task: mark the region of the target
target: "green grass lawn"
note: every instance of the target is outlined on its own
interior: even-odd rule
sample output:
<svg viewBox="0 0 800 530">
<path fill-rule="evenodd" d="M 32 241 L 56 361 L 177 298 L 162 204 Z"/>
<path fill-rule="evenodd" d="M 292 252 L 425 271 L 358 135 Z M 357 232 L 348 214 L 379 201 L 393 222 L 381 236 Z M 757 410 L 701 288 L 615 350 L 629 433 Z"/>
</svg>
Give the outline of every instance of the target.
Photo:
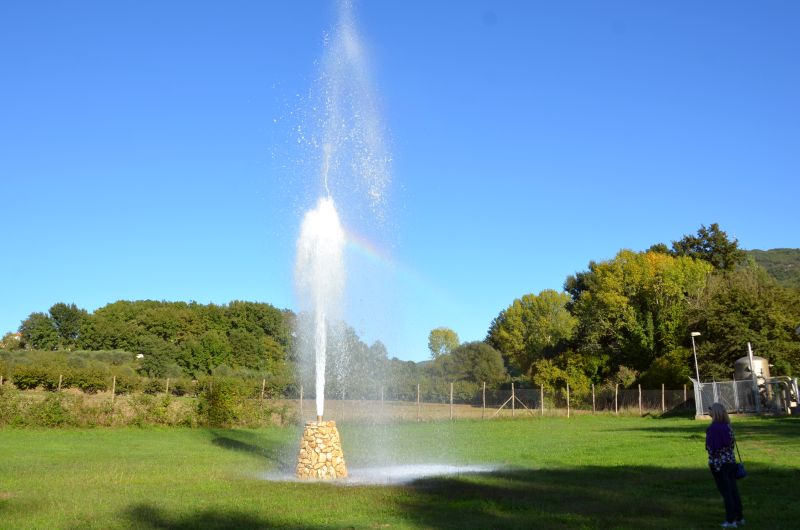
<svg viewBox="0 0 800 530">
<path fill-rule="evenodd" d="M 386 427 L 340 424 L 346 458 L 351 468 L 375 465 L 389 452 L 396 463 L 496 464 L 503 467 L 492 473 L 423 479 L 403 486 L 348 486 L 263 480 L 264 475 L 291 468 L 300 434 L 298 429 L 235 430 L 130 428 L 67 430 L 0 430 L 0 528 L 139 528 L 150 529 L 243 528 L 715 528 L 723 519 L 723 507 L 705 462 L 704 439 L 705 422 L 682 418 L 667 419 L 601 416 L 407 424 Z M 796 501 L 800 477 L 800 420 L 793 418 L 736 419 L 734 425 L 750 476 L 740 483 L 749 528 L 800 528 L 800 507 Z"/>
</svg>

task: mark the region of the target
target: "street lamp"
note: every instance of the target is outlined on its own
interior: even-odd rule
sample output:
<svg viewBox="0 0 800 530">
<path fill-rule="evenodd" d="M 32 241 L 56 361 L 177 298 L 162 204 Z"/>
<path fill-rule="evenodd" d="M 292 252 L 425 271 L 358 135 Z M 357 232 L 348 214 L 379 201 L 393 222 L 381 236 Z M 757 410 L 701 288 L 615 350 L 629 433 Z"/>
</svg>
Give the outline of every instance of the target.
<svg viewBox="0 0 800 530">
<path fill-rule="evenodd" d="M 695 337 L 699 337 L 702 333 L 694 331 L 690 333 L 692 344 L 693 349 L 695 366 L 696 370 L 696 375 L 698 384 L 700 384 L 699 370 L 698 365 L 696 350 L 695 341 Z"/>
</svg>

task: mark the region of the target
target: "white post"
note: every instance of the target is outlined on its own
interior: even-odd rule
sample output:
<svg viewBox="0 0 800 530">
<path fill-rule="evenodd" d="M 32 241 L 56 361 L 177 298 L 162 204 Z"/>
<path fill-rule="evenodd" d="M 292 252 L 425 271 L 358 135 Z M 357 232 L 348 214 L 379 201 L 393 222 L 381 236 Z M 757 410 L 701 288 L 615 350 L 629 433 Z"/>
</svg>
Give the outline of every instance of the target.
<svg viewBox="0 0 800 530">
<path fill-rule="evenodd" d="M 567 418 L 571 417 L 570 416 L 570 393 L 569 384 L 567 381 L 566 385 L 566 389 L 567 407 Z"/>
<path fill-rule="evenodd" d="M 619 415 L 618 414 L 618 390 L 619 384 L 616 384 L 615 387 L 615 414 Z"/>
<path fill-rule="evenodd" d="M 665 385 L 666 384 L 662 383 L 661 394 L 661 405 L 662 413 L 665 412 L 666 408 L 665 403 Z"/>
<path fill-rule="evenodd" d="M 515 399 L 516 401 L 515 394 L 515 387 L 513 381 L 511 385 L 512 395 L 511 399 L 512 409 L 512 417 L 516 416 L 515 415 Z"/>
<path fill-rule="evenodd" d="M 486 383 L 484 380 L 483 384 L 482 395 L 482 419 L 485 419 L 486 399 Z"/>
<path fill-rule="evenodd" d="M 595 390 L 595 387 L 593 382 L 591 386 L 592 388 L 592 409 L 593 415 L 596 411 Z"/>
<path fill-rule="evenodd" d="M 417 384 L 417 420 L 419 423 L 420 419 L 420 384 Z"/>
<path fill-rule="evenodd" d="M 453 384 L 451 381 L 450 386 L 450 411 L 449 409 L 450 420 L 454 419 L 453 418 Z"/>
<path fill-rule="evenodd" d="M 540 385 L 540 406 L 541 414 L 539 415 L 543 416 L 544 412 L 544 394 L 543 385 L 544 384 Z"/>
<path fill-rule="evenodd" d="M 641 416 L 643 414 L 642 397 L 642 393 L 641 384 L 639 384 L 638 387 L 638 398 L 639 410 Z"/>
</svg>

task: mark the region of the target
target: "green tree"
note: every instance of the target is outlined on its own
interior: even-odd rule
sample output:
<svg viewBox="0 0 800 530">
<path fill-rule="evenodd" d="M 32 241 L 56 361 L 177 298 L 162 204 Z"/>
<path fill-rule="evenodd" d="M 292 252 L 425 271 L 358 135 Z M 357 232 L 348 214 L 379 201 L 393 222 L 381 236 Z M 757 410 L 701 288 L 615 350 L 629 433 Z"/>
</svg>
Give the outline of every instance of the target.
<svg viewBox="0 0 800 530">
<path fill-rule="evenodd" d="M 715 269 L 726 270 L 732 270 L 744 260 L 745 252 L 738 248 L 738 239 L 730 240 L 725 231 L 721 230 L 717 223 L 713 223 L 707 228 L 702 224 L 696 235 L 685 235 L 682 239 L 672 242 L 673 254 L 677 256 L 687 256 L 706 261 L 712 264 Z"/>
<path fill-rule="evenodd" d="M 567 309 L 570 298 L 568 294 L 551 290 L 544 290 L 537 295 L 529 294 L 517 299 L 494 319 L 488 332 L 486 342 L 501 352 L 512 367 L 521 373 L 528 374 L 533 363 L 538 359 L 552 357 L 565 349 L 573 335 L 577 322 Z"/>
<path fill-rule="evenodd" d="M 450 381 L 470 381 L 476 383 L 486 382 L 490 386 L 495 386 L 505 380 L 507 376 L 501 353 L 484 342 L 477 341 L 461 344 L 450 353 L 438 356 L 434 362 L 436 373 L 440 378 Z"/>
<path fill-rule="evenodd" d="M 624 249 L 612 260 L 591 264 L 588 272 L 582 274 L 579 279 L 567 279 L 567 285 L 580 288 L 573 288 L 572 312 L 579 322 L 575 343 L 581 355 L 599 358 L 607 355 L 610 365 L 605 368 L 606 375 L 622 364 L 640 371 L 646 370 L 655 359 L 683 345 L 687 335 L 687 310 L 700 294 L 712 269 L 708 263 L 688 257 L 675 257 L 658 252 L 637 253 Z"/>
<path fill-rule="evenodd" d="M 40 312 L 30 314 L 28 318 L 23 321 L 19 329 L 25 344 L 28 348 L 43 350 L 56 350 L 59 343 L 59 338 L 58 333 L 52 318 L 45 314 Z"/>
<path fill-rule="evenodd" d="M 452 352 L 460 343 L 458 335 L 452 329 L 445 327 L 440 327 L 432 330 L 429 334 L 428 346 L 431 353 L 431 358 L 435 359 L 440 356 Z"/>
<path fill-rule="evenodd" d="M 62 348 L 71 349 L 78 343 L 82 322 L 87 316 L 87 311 L 80 309 L 74 304 L 56 303 L 49 310 L 49 315 L 57 332 L 60 344 Z"/>
<path fill-rule="evenodd" d="M 767 357 L 774 366 L 776 374 L 789 375 L 800 373 L 800 340 L 795 331 L 800 321 L 800 291 L 781 287 L 761 268 L 753 263 L 727 273 L 713 275 L 690 314 L 691 329 L 702 332 L 698 345 L 698 358 L 703 379 L 714 377 L 721 378 L 730 378 L 734 361 L 746 354 L 746 344 L 750 341 L 757 354 Z"/>
</svg>

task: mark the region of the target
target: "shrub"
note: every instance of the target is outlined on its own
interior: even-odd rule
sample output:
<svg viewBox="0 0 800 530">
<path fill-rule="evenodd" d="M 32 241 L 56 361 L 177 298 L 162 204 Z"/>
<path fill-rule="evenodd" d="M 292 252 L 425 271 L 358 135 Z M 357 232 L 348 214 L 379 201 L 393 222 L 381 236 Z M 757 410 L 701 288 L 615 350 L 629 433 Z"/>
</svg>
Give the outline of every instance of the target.
<svg viewBox="0 0 800 530">
<path fill-rule="evenodd" d="M 68 379 L 69 386 L 77 388 L 88 394 L 93 394 L 99 391 L 103 391 L 107 390 L 110 381 L 108 375 L 102 369 L 95 367 L 90 367 L 81 369 L 75 369 L 70 372 L 67 379 Z"/>
<path fill-rule="evenodd" d="M 3 384 L 0 388 L 0 425 L 17 425 L 22 423 L 22 418 L 20 408 L 19 392 L 11 386 Z"/>
<path fill-rule="evenodd" d="M 129 403 L 133 411 L 132 423 L 139 426 L 151 424 L 161 425 L 169 423 L 168 418 L 168 410 L 172 399 L 167 396 L 161 398 L 148 394 L 139 394 L 131 397 Z"/>
<path fill-rule="evenodd" d="M 228 378 L 218 378 L 206 382 L 200 397 L 197 410 L 200 417 L 207 425 L 215 427 L 223 427 L 232 425 L 238 420 L 242 412 L 242 403 L 246 393 L 245 386 L 242 381 Z"/>
<path fill-rule="evenodd" d="M 183 396 L 189 394 L 193 390 L 191 381 L 184 379 L 175 379 L 174 381 L 170 380 L 170 394 L 177 396 Z"/>
<path fill-rule="evenodd" d="M 49 376 L 47 370 L 40 366 L 30 365 L 19 365 L 15 367 L 13 379 L 15 385 L 18 389 L 23 390 L 35 389 L 39 386 L 45 386 L 46 383 Z"/>
<path fill-rule="evenodd" d="M 27 408 L 25 422 L 33 426 L 50 427 L 59 427 L 71 423 L 72 419 L 70 413 L 64 405 L 64 397 L 58 394 L 50 394 L 42 401 L 29 404 Z"/>
<path fill-rule="evenodd" d="M 143 387 L 143 391 L 145 394 L 154 395 L 160 394 L 165 392 L 165 384 L 163 380 L 157 379 L 152 379 L 144 383 Z"/>
<path fill-rule="evenodd" d="M 135 374 L 122 372 L 115 373 L 116 378 L 115 391 L 114 389 L 116 395 L 129 394 L 141 389 L 141 381 Z"/>
</svg>

